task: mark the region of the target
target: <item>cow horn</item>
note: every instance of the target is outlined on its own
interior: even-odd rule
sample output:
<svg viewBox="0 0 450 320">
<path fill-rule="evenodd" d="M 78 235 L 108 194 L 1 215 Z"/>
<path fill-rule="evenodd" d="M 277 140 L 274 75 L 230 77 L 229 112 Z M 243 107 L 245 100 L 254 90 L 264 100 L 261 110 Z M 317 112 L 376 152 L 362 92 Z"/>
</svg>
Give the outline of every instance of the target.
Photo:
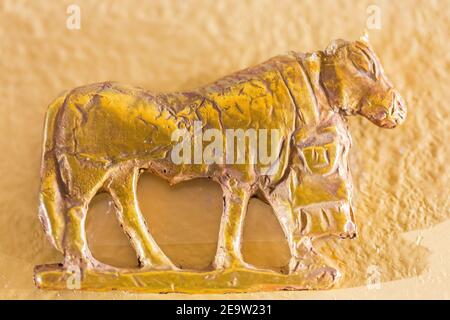
<svg viewBox="0 0 450 320">
<path fill-rule="evenodd" d="M 365 29 L 364 34 L 360 37 L 360 41 L 361 41 L 367 44 L 369 43 L 369 34 L 367 29 Z"/>
</svg>

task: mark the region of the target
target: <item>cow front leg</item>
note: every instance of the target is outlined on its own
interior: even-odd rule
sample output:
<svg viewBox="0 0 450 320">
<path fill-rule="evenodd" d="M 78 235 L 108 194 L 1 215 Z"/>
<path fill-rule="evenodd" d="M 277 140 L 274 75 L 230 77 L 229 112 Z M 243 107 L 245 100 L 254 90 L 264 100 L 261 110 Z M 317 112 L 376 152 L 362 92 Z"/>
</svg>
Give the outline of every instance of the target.
<svg viewBox="0 0 450 320">
<path fill-rule="evenodd" d="M 117 215 L 123 229 L 129 238 L 132 245 L 136 252 L 141 268 L 151 270 L 157 269 L 162 270 L 173 269 L 177 269 L 175 266 L 159 247 L 147 228 L 145 220 L 138 206 L 136 193 L 138 176 L 138 169 L 131 172 L 115 176 L 107 188 L 109 189 L 110 193 L 113 198 L 117 208 Z"/>
<path fill-rule="evenodd" d="M 250 196 L 250 188 L 247 186 L 241 186 L 234 180 L 225 182 L 222 186 L 224 194 L 223 196 L 224 202 L 223 213 L 221 219 L 217 250 L 213 265 L 214 269 L 239 268 L 251 268 L 253 267 L 243 261 L 241 250 L 241 246 L 244 220 Z"/>
<path fill-rule="evenodd" d="M 285 202 L 272 200 L 271 203 L 273 209 L 284 232 L 291 254 L 291 258 L 287 267 L 287 274 L 303 273 L 313 281 L 319 281 L 324 285 L 334 283 L 340 273 L 330 265 L 328 261 L 313 249 L 312 238 L 307 235 L 301 234 L 302 226 L 299 225 L 297 214 L 294 213 L 288 202 Z"/>
</svg>

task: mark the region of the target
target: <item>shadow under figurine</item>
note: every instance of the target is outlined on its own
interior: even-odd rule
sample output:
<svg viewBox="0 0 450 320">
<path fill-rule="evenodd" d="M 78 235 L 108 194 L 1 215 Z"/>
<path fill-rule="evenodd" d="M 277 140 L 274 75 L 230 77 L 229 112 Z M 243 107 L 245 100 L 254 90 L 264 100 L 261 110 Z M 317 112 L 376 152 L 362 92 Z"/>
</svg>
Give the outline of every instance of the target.
<svg viewBox="0 0 450 320">
<path fill-rule="evenodd" d="M 343 238 L 352 238 L 357 235 L 352 205 L 352 185 L 348 162 L 348 155 L 351 141 L 346 122 L 346 116 L 361 115 L 380 127 L 392 128 L 404 121 L 406 113 L 404 102 L 385 75 L 379 61 L 365 38 L 354 42 L 335 40 L 326 50 L 306 54 L 293 52 L 275 57 L 256 66 L 240 71 L 193 91 L 163 94 L 154 93 L 138 88 L 110 82 L 84 86 L 64 93 L 50 105 L 47 113 L 41 179 L 39 216 L 52 243 L 65 257 L 63 264 L 38 266 L 34 272 L 37 287 L 51 289 L 121 290 L 151 292 L 217 293 L 291 289 L 322 289 L 331 287 L 339 277 L 339 272 L 313 248 L 314 240 L 322 236 L 334 235 Z M 224 203 L 216 256 L 210 270 L 181 270 L 174 265 L 155 242 L 137 205 L 136 187 L 139 176 L 144 170 L 165 178 L 171 184 L 195 178 L 210 178 L 222 186 Z M 269 175 L 266 166 L 258 162 L 174 163 L 172 156 L 178 141 L 173 140 L 174 131 L 183 130 L 185 137 L 195 139 L 195 122 L 201 123 L 200 130 L 214 129 L 225 138 L 228 129 L 277 129 L 280 138 L 269 147 L 278 153 Z M 291 252 L 291 260 L 283 272 L 258 269 L 244 261 L 240 250 L 244 220 L 249 198 L 257 196 L 271 206 L 283 230 Z M 94 259 L 87 245 L 85 223 L 89 202 L 100 192 L 108 192 L 114 200 L 119 221 L 137 254 L 140 265 L 140 269 L 121 269 L 106 265 Z M 79 278 L 76 287 L 69 286 L 75 275 Z"/>
</svg>

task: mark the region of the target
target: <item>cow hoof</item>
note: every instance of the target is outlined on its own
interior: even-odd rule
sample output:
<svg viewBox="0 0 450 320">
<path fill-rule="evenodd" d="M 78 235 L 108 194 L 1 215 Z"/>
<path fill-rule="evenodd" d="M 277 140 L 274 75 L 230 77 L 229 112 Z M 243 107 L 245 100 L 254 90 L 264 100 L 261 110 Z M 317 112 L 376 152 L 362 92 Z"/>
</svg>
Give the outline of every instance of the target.
<svg viewBox="0 0 450 320">
<path fill-rule="evenodd" d="M 138 259 L 139 265 L 139 270 L 142 271 L 158 271 L 156 270 L 165 271 L 171 271 L 169 270 L 177 271 L 180 269 L 172 263 L 172 262 L 167 259 L 164 259 L 164 261 L 159 261 L 159 263 L 152 262 L 152 259 L 139 257 Z"/>
<path fill-rule="evenodd" d="M 314 253 L 306 256 L 301 259 L 297 258 L 292 258 L 288 265 L 285 269 L 286 273 L 290 275 L 299 274 L 304 274 L 306 279 L 313 285 L 320 287 L 327 287 L 331 286 L 337 282 L 341 276 L 340 272 L 336 269 L 328 265 L 324 259 L 318 254 Z"/>
<path fill-rule="evenodd" d="M 332 267 L 322 264 L 311 264 L 307 265 L 300 261 L 291 262 L 289 266 L 283 271 L 289 275 L 302 275 L 308 284 L 311 288 L 324 289 L 332 287 L 339 280 L 341 276 L 340 272 L 336 269 Z"/>
<path fill-rule="evenodd" d="M 215 270 L 236 269 L 246 269 L 253 270 L 258 269 L 252 265 L 240 260 L 230 259 L 216 259 L 212 264 L 212 269 Z"/>
<path fill-rule="evenodd" d="M 332 286 L 337 283 L 341 276 L 341 273 L 337 269 L 330 267 L 324 267 L 313 270 L 309 273 L 306 278 L 312 285 L 318 288 L 328 288 Z"/>
<path fill-rule="evenodd" d="M 212 269 L 218 271 L 222 271 L 241 270 L 245 270 L 262 273 L 278 273 L 273 270 L 260 268 L 242 261 L 238 261 L 240 262 L 227 263 L 227 264 L 218 265 L 215 263 L 212 264 Z"/>
</svg>

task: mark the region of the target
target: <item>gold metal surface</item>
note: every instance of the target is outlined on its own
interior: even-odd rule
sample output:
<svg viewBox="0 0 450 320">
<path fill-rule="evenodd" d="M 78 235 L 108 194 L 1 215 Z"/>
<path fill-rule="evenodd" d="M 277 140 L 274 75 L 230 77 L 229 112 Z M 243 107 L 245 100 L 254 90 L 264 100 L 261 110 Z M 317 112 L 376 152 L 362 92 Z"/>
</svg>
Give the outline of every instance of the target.
<svg viewBox="0 0 450 320">
<path fill-rule="evenodd" d="M 325 50 L 307 54 L 291 52 L 223 78 L 212 84 L 187 92 L 159 94 L 135 87 L 109 82 L 85 86 L 64 93 L 49 106 L 46 119 L 44 149 L 41 168 L 40 217 L 46 232 L 53 245 L 64 254 L 63 264 L 38 266 L 35 271 L 35 282 L 39 288 L 64 289 L 74 270 L 79 270 L 81 277 L 79 289 L 94 290 L 109 290 L 116 289 L 151 292 L 230 292 L 287 289 L 319 289 L 332 287 L 341 275 L 332 262 L 314 250 L 314 241 L 330 234 L 344 239 L 357 236 L 352 199 L 352 186 L 348 158 L 351 141 L 346 122 L 346 116 L 361 115 L 380 127 L 393 128 L 405 120 L 406 108 L 401 96 L 393 89 L 366 38 L 354 42 L 335 41 Z M 160 248 L 150 233 L 137 204 L 136 186 L 140 173 L 148 171 L 165 179 L 171 184 L 195 178 L 209 178 L 221 185 L 224 203 L 216 256 L 209 271 L 183 270 L 174 265 Z M 261 163 L 225 164 L 175 164 L 170 156 L 176 143 L 171 137 L 176 130 L 183 129 L 194 139 L 196 121 L 202 122 L 202 129 L 217 129 L 224 135 L 227 129 L 278 129 L 282 135 L 279 143 L 270 147 L 279 151 L 274 172 L 267 176 Z M 291 259 L 283 274 L 257 268 L 245 262 L 241 253 L 242 232 L 248 201 L 253 196 L 259 197 L 271 206 L 283 230 L 290 249 Z M 95 194 L 108 192 L 113 199 L 120 223 L 136 252 L 140 269 L 121 269 L 100 263 L 92 256 L 86 240 L 85 223 L 88 207 Z"/>
</svg>

